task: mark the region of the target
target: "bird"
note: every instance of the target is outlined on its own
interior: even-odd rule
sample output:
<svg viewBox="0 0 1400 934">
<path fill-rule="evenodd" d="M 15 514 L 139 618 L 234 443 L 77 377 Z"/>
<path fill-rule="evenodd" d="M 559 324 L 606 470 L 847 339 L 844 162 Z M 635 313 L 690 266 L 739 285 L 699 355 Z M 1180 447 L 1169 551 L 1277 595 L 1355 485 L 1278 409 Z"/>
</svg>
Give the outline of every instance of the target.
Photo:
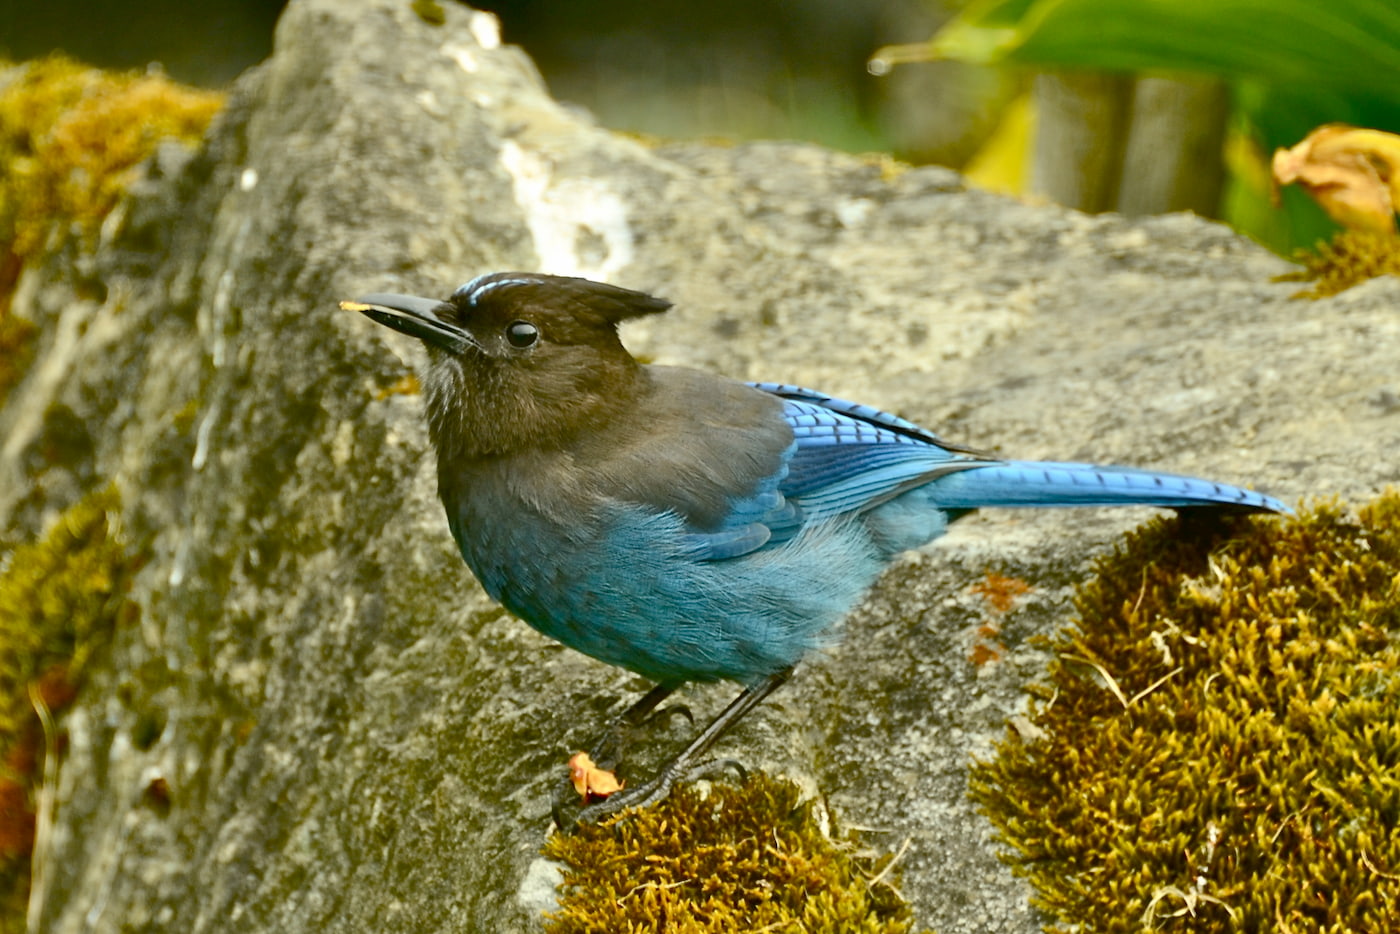
<svg viewBox="0 0 1400 934">
<path fill-rule="evenodd" d="M 466 564 L 490 596 L 548 638 L 657 685 L 611 724 L 598 744 L 600 768 L 616 768 L 628 735 L 685 682 L 735 682 L 742 692 L 653 778 L 583 807 L 573 819 L 584 823 L 664 798 L 676 782 L 713 765 L 707 754 L 725 731 L 789 679 L 801 658 L 825 643 L 896 555 L 939 538 L 953 521 L 978 508 L 1133 505 L 1285 513 L 1290 509 L 1274 497 L 1223 483 L 1132 468 L 1003 459 L 954 444 L 898 415 L 792 384 L 741 381 L 689 368 L 642 364 L 622 345 L 620 323 L 665 312 L 672 303 L 647 293 L 579 277 L 500 271 L 471 279 L 444 300 L 388 293 L 368 294 L 340 305 L 422 342 L 428 361 L 420 373 L 428 431 L 437 459 L 438 490 L 450 531 Z"/>
</svg>

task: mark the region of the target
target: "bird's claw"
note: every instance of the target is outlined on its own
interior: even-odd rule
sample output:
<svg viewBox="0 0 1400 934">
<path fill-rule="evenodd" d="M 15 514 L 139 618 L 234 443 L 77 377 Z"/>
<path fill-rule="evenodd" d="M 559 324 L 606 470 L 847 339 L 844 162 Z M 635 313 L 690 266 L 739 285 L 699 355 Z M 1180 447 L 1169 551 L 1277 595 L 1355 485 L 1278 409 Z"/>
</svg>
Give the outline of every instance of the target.
<svg viewBox="0 0 1400 934">
<path fill-rule="evenodd" d="M 567 804 L 561 796 L 574 787 L 567 780 L 557 789 L 552 812 L 556 826 L 565 834 L 574 832 L 581 826 L 592 825 L 627 809 L 647 807 L 658 803 L 667 797 L 677 782 L 691 782 L 718 778 L 727 773 L 736 773 L 741 781 L 747 780 L 748 772 L 742 763 L 732 758 L 713 758 L 694 763 L 673 762 L 649 782 L 618 791 L 601 800 L 582 806 Z M 572 809 L 574 813 L 571 820 L 567 812 Z"/>
<path fill-rule="evenodd" d="M 581 825 L 596 823 L 625 809 L 648 806 L 666 798 L 677 781 L 709 777 L 730 769 L 738 771 L 742 778 L 748 776 L 743 766 L 733 759 L 704 758 L 711 747 L 730 726 L 785 682 L 793 671 L 788 668 L 772 673 L 761 681 L 748 687 L 649 782 L 620 790 L 597 802 L 566 807 L 565 801 L 574 785 L 570 779 L 556 788 L 552 810 L 556 825 L 562 833 L 573 833 Z M 609 739 L 621 726 L 629 729 L 655 717 L 680 712 L 689 717 L 689 710 L 680 706 L 652 714 L 657 705 L 669 693 L 669 689 L 658 686 L 609 727 Z M 613 769 L 615 764 L 599 755 L 599 768 Z M 570 810 L 575 812 L 571 821 L 567 816 Z"/>
<path fill-rule="evenodd" d="M 569 827 L 570 832 L 578 827 L 594 824 L 630 808 L 648 807 L 666 798 L 679 777 L 669 767 L 647 783 L 626 788 L 602 800 L 582 807 L 574 817 L 574 824 Z"/>
<path fill-rule="evenodd" d="M 681 778 L 688 782 L 716 779 L 722 777 L 727 773 L 731 772 L 736 775 L 741 783 L 747 781 L 749 774 L 747 768 L 737 759 L 724 757 L 708 759 L 694 764 L 688 767 Z"/>
</svg>

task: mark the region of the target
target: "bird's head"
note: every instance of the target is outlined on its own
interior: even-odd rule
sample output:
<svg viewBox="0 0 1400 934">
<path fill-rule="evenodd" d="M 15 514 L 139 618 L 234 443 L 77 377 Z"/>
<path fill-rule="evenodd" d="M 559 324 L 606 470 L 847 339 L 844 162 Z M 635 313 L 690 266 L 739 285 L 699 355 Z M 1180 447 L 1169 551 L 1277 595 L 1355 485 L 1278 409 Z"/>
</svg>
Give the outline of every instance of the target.
<svg viewBox="0 0 1400 934">
<path fill-rule="evenodd" d="M 431 434 L 441 456 L 490 456 L 566 442 L 580 431 L 595 430 L 620 411 L 645 379 L 641 368 L 619 341 L 617 325 L 626 319 L 665 311 L 671 303 L 644 293 L 579 278 L 505 272 L 476 277 L 442 300 L 383 293 L 370 294 L 340 305 L 424 342 L 431 362 L 423 378 Z"/>
</svg>

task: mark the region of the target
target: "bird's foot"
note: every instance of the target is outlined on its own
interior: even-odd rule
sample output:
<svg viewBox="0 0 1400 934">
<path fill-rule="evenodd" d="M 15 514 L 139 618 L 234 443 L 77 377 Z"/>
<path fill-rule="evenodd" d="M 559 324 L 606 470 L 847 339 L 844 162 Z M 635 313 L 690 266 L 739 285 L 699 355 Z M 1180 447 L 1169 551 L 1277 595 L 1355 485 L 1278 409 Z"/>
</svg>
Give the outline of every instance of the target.
<svg viewBox="0 0 1400 934">
<path fill-rule="evenodd" d="M 649 731 L 659 724 L 668 728 L 675 717 L 682 717 L 693 727 L 695 718 L 689 707 L 683 704 L 672 705 L 651 711 L 644 716 L 635 714 L 636 705 L 608 724 L 600 738 L 591 745 L 593 759 L 599 768 L 611 770 L 620 766 L 635 734 L 640 731 Z"/>
<path fill-rule="evenodd" d="M 741 781 L 747 779 L 748 771 L 739 760 L 728 758 L 713 758 L 694 763 L 682 761 L 683 757 L 677 757 L 649 782 L 620 790 L 604 798 L 576 809 L 571 822 L 566 824 L 559 820 L 560 814 L 555 815 L 556 825 L 566 832 L 571 832 L 582 826 L 596 824 L 609 817 L 629 809 L 649 807 L 665 799 L 677 783 L 713 779 L 729 772 L 737 773 Z"/>
<path fill-rule="evenodd" d="M 694 714 L 688 705 L 677 703 L 655 711 L 642 722 L 641 727 L 649 729 L 659 721 L 665 721 L 668 727 L 671 720 L 678 716 L 682 717 L 693 727 L 695 723 Z"/>
<path fill-rule="evenodd" d="M 617 768 L 621 764 L 634 733 L 640 729 L 648 728 L 658 720 L 668 720 L 676 714 L 683 715 L 693 723 L 693 717 L 688 708 L 682 705 L 656 709 L 675 689 L 676 685 L 658 685 L 607 724 L 599 738 L 590 745 L 590 753 L 599 768 L 610 770 Z"/>
<path fill-rule="evenodd" d="M 590 802 L 588 792 L 594 783 L 585 780 L 579 788 L 573 775 L 555 789 L 552 811 L 556 826 L 561 832 L 572 833 L 582 824 L 591 824 L 629 808 L 644 807 L 658 802 L 667 796 L 677 781 L 713 776 L 717 771 L 734 768 L 744 777 L 747 773 L 736 760 L 705 758 L 709 750 L 725 731 L 790 677 L 793 669 L 789 668 L 774 673 L 762 681 L 747 688 L 686 747 L 649 782 L 609 793 L 599 801 Z M 667 693 L 658 687 L 631 708 L 620 720 L 630 719 L 635 712 L 641 710 L 631 726 L 650 719 L 654 708 Z M 608 771 L 606 784 L 613 786 L 611 770 L 615 763 L 602 760 L 596 765 L 589 761 L 589 767 Z M 673 711 L 662 711 L 654 716 L 670 715 Z M 690 711 L 676 708 L 688 717 Z M 653 694 L 659 695 L 647 705 Z"/>
<path fill-rule="evenodd" d="M 577 810 L 589 802 L 616 793 L 621 786 L 614 773 L 622 762 L 633 735 L 639 729 L 648 728 L 661 719 L 667 721 L 678 714 L 694 724 L 693 715 L 685 705 L 675 705 L 657 710 L 658 705 L 675 690 L 676 685 L 663 685 L 655 687 L 607 724 L 598 740 L 590 744 L 591 755 L 583 751 L 571 758 L 569 772 L 555 787 L 552 797 L 552 811 L 556 824 L 561 827 L 566 826 L 562 818 L 572 810 Z"/>
</svg>

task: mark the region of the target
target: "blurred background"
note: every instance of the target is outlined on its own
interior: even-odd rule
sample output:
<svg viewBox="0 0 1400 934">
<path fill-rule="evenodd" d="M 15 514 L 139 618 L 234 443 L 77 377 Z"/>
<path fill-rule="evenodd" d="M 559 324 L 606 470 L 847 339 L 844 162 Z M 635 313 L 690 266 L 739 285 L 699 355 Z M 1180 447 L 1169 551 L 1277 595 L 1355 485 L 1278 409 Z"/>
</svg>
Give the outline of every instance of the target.
<svg viewBox="0 0 1400 934">
<path fill-rule="evenodd" d="M 1284 189 L 1276 207 L 1268 163 L 1275 148 L 1294 145 L 1319 124 L 1339 121 L 1400 132 L 1400 5 L 1389 0 L 1177 0 L 1173 3 L 1126 0 L 716 0 L 706 4 L 659 4 L 652 0 L 481 0 L 502 19 L 504 37 L 532 54 L 557 98 L 588 109 L 607 127 L 662 138 L 803 139 L 850 151 L 889 152 L 908 162 L 944 164 L 965 171 L 977 185 L 1087 210 L 1145 214 L 1184 209 L 1221 218 L 1281 253 L 1326 238 L 1336 227 L 1298 188 Z M 206 0 L 202 3 L 0 0 L 0 55 L 19 61 L 59 50 L 88 63 L 117 68 L 159 66 L 180 81 L 217 88 L 268 55 L 281 0 Z M 414 8 L 430 22 L 438 0 L 413 0 Z"/>
</svg>

